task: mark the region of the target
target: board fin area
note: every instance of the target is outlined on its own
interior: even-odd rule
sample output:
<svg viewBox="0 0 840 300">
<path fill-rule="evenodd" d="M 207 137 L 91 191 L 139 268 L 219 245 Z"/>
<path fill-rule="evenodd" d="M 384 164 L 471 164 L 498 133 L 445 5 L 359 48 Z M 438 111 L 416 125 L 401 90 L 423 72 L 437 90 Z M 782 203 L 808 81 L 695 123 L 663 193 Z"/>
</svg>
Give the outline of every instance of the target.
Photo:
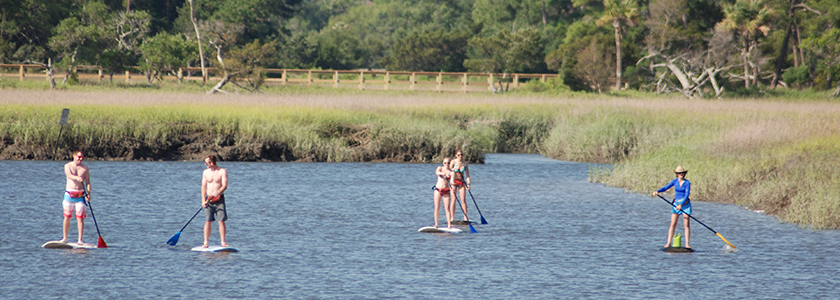
<svg viewBox="0 0 840 300">
<path fill-rule="evenodd" d="M 52 249 L 92 249 L 97 248 L 95 245 L 86 243 L 68 243 L 57 241 L 49 241 L 42 245 L 43 248 Z"/>
<path fill-rule="evenodd" d="M 461 229 L 453 228 L 438 228 L 431 226 L 426 226 L 428 227 L 423 227 L 418 230 L 418 232 L 427 233 L 459 233 L 463 231 Z"/>
<path fill-rule="evenodd" d="M 239 250 L 235 248 L 231 247 L 215 246 L 201 247 L 203 246 L 196 246 L 191 249 L 192 251 L 203 252 L 239 252 Z"/>
<path fill-rule="evenodd" d="M 672 253 L 690 253 L 695 251 L 691 248 L 679 247 L 665 247 L 661 249 L 663 250 L 661 251 Z"/>
</svg>

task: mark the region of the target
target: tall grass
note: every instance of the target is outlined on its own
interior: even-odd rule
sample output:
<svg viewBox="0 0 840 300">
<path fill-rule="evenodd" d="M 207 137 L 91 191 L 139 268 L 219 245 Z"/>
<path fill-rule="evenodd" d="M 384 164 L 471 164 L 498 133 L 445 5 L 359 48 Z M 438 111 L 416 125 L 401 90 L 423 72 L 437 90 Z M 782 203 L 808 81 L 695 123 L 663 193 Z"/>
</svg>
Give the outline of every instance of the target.
<svg viewBox="0 0 840 300">
<path fill-rule="evenodd" d="M 739 110 L 717 110 L 712 103 L 702 114 L 692 113 L 693 110 L 675 110 L 676 118 L 657 117 L 655 107 L 611 107 L 608 117 L 602 118 L 597 112 L 566 121 L 553 129 L 552 134 L 545 146 L 547 155 L 574 160 L 618 162 L 612 169 L 594 169 L 590 171 L 591 180 L 625 188 L 634 192 L 647 193 L 663 185 L 673 177 L 672 170 L 679 164 L 689 169 L 688 179 L 693 182 L 692 198 L 697 200 L 734 203 L 777 216 L 782 220 L 815 228 L 840 228 L 840 217 L 836 214 L 840 209 L 840 170 L 840 116 L 834 104 L 820 107 L 801 107 L 783 103 L 767 103 L 753 106 L 738 102 Z"/>
</svg>

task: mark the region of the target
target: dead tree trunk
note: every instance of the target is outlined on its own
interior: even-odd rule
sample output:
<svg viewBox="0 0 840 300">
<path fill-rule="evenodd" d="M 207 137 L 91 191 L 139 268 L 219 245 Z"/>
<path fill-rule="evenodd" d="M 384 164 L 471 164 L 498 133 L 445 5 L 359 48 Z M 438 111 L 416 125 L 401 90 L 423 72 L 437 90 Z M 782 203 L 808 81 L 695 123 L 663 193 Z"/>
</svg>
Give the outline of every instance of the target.
<svg viewBox="0 0 840 300">
<path fill-rule="evenodd" d="M 229 81 L 231 77 L 231 75 L 226 73 L 225 75 L 220 82 L 209 91 L 208 90 L 207 94 L 214 94 L 217 92 L 228 93 L 224 91 L 223 92 L 222 87 Z"/>
<path fill-rule="evenodd" d="M 207 76 L 203 51 L 200 32 L 198 27 L 197 22 L 194 16 L 194 11 L 193 0 L 189 0 L 190 10 L 190 19 L 193 25 L 196 35 L 198 44 L 200 60 L 202 75 L 202 84 L 206 84 Z"/>
</svg>

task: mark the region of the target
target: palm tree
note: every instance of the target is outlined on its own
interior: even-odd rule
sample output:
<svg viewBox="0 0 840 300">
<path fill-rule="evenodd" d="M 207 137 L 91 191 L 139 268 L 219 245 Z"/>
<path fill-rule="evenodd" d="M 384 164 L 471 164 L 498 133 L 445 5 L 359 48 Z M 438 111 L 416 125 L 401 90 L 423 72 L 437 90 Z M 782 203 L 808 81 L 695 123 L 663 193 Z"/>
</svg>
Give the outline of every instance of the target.
<svg viewBox="0 0 840 300">
<path fill-rule="evenodd" d="M 765 5 L 763 0 L 738 0 L 733 4 L 723 4 L 725 19 L 716 25 L 716 30 L 730 31 L 740 36 L 743 47 L 741 50 L 744 66 L 745 87 L 750 88 L 749 78 L 750 64 L 750 54 L 757 46 L 758 32 L 766 36 L 770 29 L 767 25 L 774 14 L 774 10 Z M 754 74 L 756 82 L 758 79 L 758 74 Z"/>
<path fill-rule="evenodd" d="M 618 92 L 621 88 L 622 66 L 621 61 L 621 52 L 620 48 L 621 44 L 621 34 L 625 26 L 635 26 L 635 20 L 639 17 L 635 0 L 603 0 L 605 11 L 604 15 L 595 23 L 599 26 L 609 23 L 614 27 L 616 48 L 616 84 L 615 88 Z"/>
</svg>

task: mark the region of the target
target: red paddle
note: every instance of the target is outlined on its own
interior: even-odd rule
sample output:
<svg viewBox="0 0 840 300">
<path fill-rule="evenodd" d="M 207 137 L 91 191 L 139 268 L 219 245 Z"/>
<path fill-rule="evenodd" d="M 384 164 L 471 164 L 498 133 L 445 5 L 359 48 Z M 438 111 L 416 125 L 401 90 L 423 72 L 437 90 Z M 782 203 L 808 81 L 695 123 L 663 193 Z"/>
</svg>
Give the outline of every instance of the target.
<svg viewBox="0 0 840 300">
<path fill-rule="evenodd" d="M 101 236 L 95 216 L 94 211 L 90 202 L 89 201 L 85 201 L 85 202 L 91 210 L 91 214 L 93 218 L 97 231 L 98 237 L 97 248 L 107 248 L 107 246 L 104 240 Z M 87 189 L 84 181 L 83 183 L 83 188 L 85 196 L 86 199 L 87 197 Z"/>
</svg>

